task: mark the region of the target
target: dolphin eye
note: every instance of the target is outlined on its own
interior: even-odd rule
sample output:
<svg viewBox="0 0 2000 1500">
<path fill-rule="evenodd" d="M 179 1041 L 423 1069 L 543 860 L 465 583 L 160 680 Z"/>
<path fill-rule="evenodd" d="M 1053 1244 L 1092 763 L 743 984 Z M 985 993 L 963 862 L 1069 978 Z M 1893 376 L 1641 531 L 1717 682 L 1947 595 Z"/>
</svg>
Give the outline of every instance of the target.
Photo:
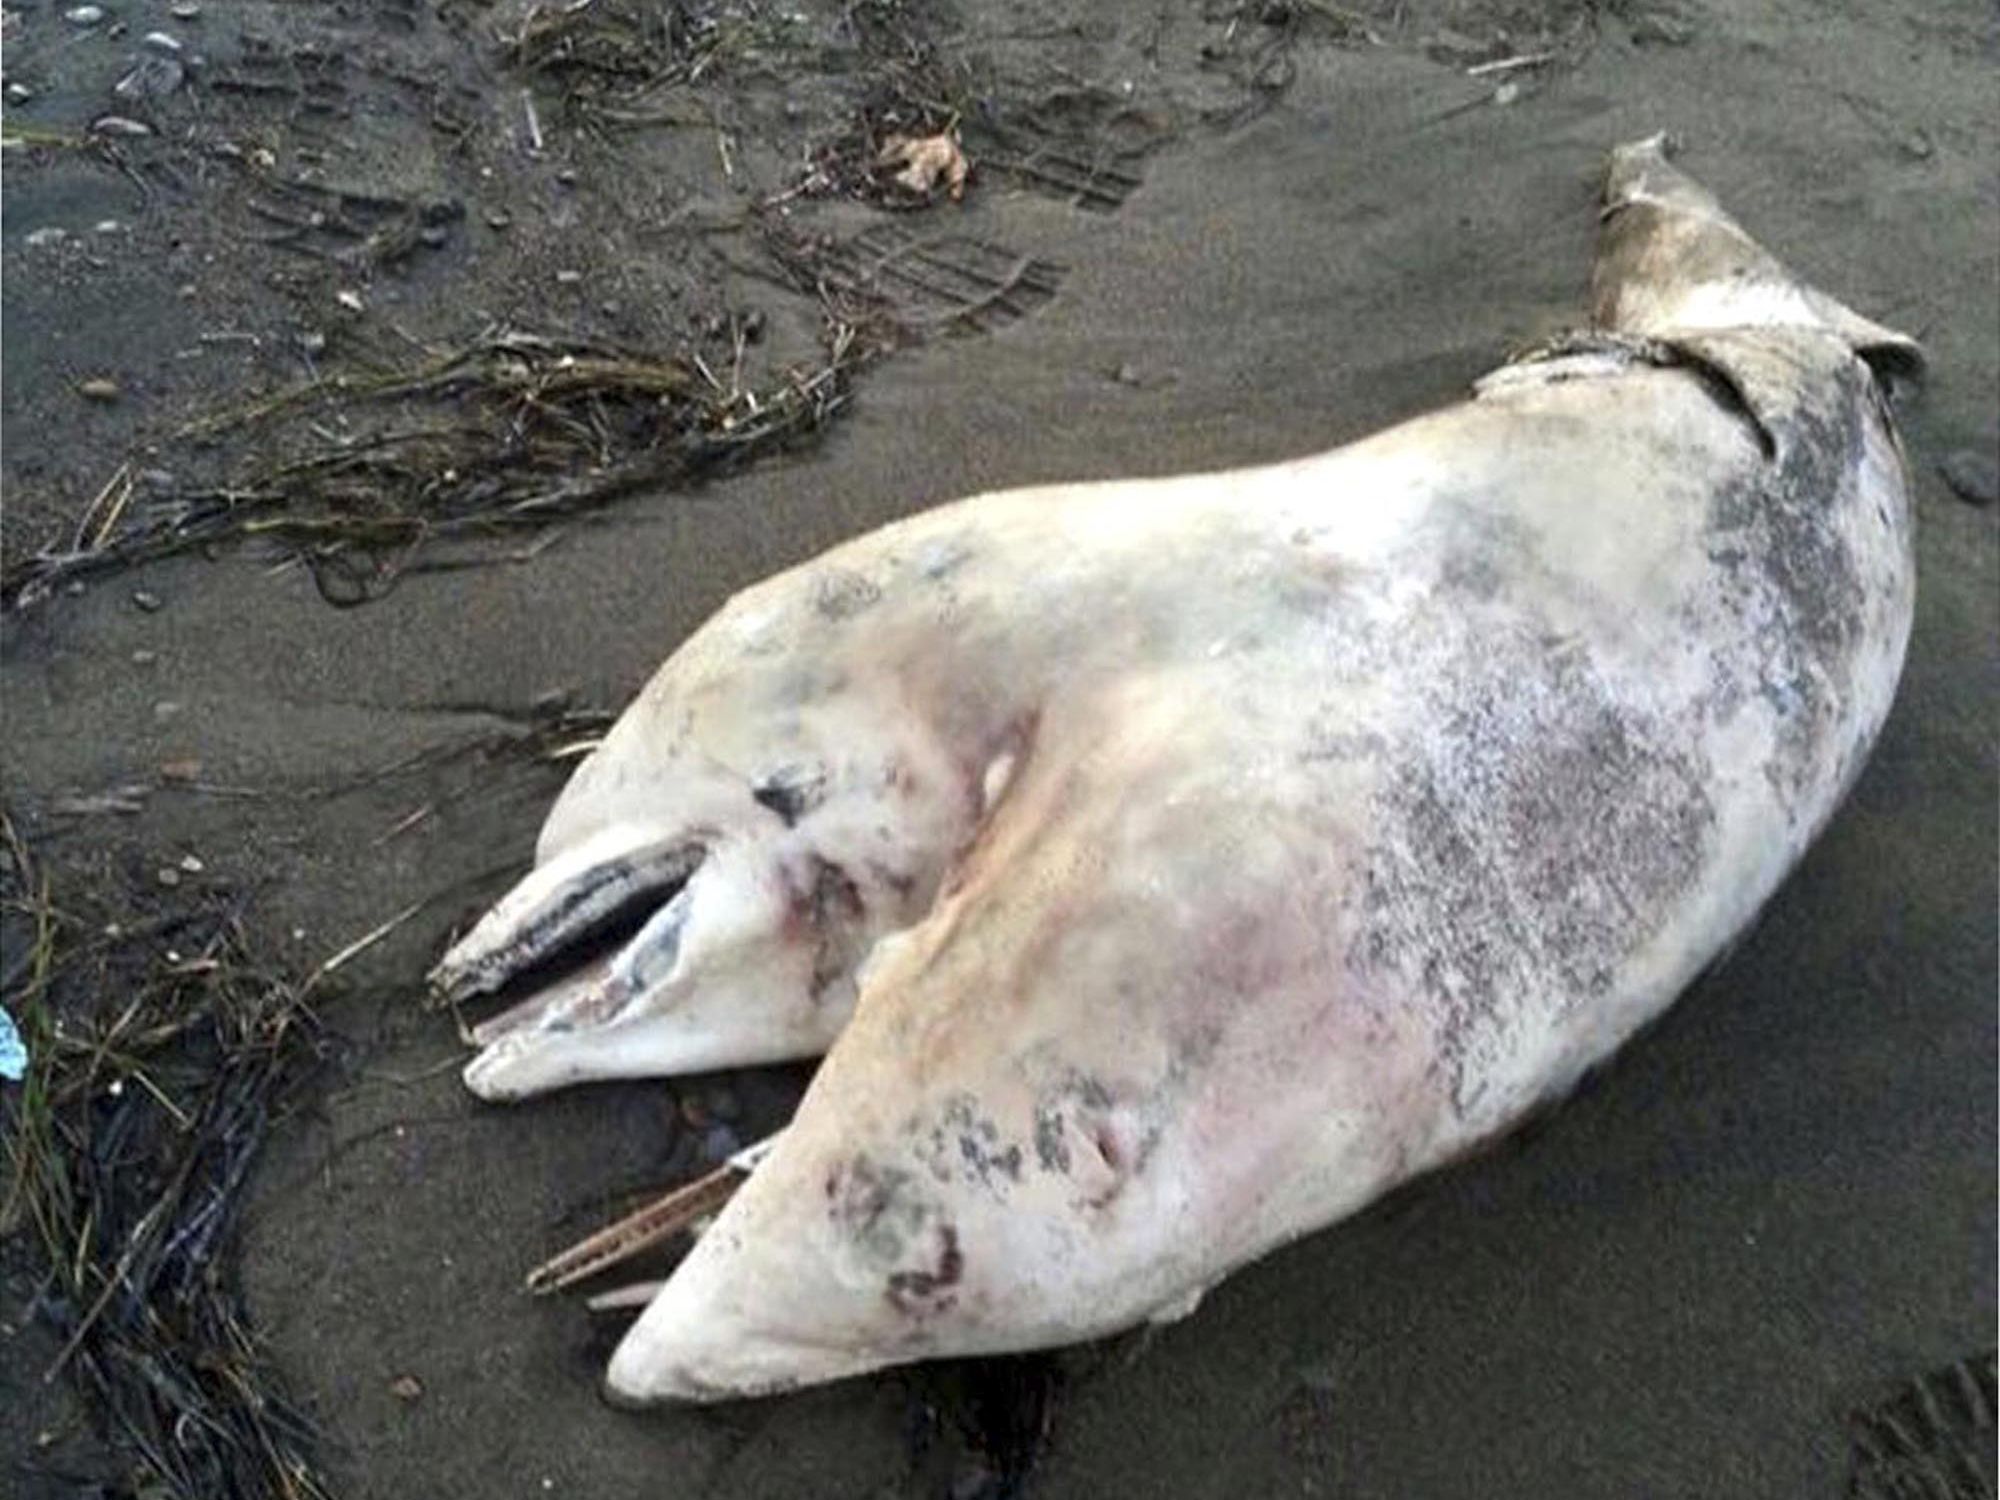
<svg viewBox="0 0 2000 1500">
<path fill-rule="evenodd" d="M 824 768 L 793 766 L 772 773 L 752 788 L 751 795 L 756 802 L 777 814 L 787 828 L 794 826 L 800 817 L 814 808 L 824 799 L 826 776 Z"/>
</svg>

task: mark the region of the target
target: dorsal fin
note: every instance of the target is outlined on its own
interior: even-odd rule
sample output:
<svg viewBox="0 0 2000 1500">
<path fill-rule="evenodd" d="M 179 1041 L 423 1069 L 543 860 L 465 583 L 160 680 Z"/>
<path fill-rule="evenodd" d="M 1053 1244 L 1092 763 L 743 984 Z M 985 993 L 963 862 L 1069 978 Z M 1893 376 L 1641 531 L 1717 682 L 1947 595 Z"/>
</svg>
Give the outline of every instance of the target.
<svg viewBox="0 0 2000 1500">
<path fill-rule="evenodd" d="M 1708 192 L 1668 162 L 1666 137 L 1656 136 L 1615 149 L 1606 176 L 1602 230 L 1593 280 L 1593 319 L 1602 329 L 1687 347 L 1704 361 L 1730 369 L 1738 357 L 1738 341 L 1717 336 L 1765 331 L 1802 336 L 1794 351 L 1808 347 L 1813 336 L 1835 339 L 1864 361 L 1882 384 L 1921 377 L 1924 355 L 1915 340 L 1866 318 L 1800 280 L 1745 232 Z M 1760 412 L 1766 404 L 1752 388 L 1767 385 L 1789 356 L 1772 349 L 1743 356 L 1763 366 L 1730 380 Z"/>
</svg>

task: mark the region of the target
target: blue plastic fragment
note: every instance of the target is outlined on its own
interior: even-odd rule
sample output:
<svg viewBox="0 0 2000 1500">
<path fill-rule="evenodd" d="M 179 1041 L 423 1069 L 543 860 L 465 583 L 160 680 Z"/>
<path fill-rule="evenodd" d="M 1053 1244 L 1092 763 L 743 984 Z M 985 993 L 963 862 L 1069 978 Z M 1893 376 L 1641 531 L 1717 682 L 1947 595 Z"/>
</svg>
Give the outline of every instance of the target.
<svg viewBox="0 0 2000 1500">
<path fill-rule="evenodd" d="M 0 1079 L 18 1081 L 22 1079 L 27 1067 L 28 1055 L 11 1016 L 5 1009 L 0 1009 Z"/>
</svg>

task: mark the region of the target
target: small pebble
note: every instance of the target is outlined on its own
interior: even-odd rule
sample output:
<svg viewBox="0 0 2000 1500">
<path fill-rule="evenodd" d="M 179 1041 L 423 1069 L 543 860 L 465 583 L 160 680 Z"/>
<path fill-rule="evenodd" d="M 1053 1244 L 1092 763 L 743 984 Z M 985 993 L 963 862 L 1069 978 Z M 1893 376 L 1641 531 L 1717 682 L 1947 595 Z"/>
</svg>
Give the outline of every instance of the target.
<svg viewBox="0 0 2000 1500">
<path fill-rule="evenodd" d="M 192 854 L 187 854 L 178 863 L 179 870 L 192 874 L 201 873 L 205 868 L 202 859 Z"/>
<path fill-rule="evenodd" d="M 105 11 L 101 6 L 85 4 L 74 7 L 64 13 L 66 20 L 79 27 L 95 26 L 105 18 Z"/>
<path fill-rule="evenodd" d="M 17 82 L 6 85 L 6 96 L 9 102 L 16 104 L 23 104 L 33 98 L 32 90 Z"/>
<path fill-rule="evenodd" d="M 1501 84 L 1492 94 L 1492 104 L 1503 107 L 1512 104 L 1520 97 L 1521 89 L 1518 83 L 1511 81 Z"/>
<path fill-rule="evenodd" d="M 32 248 L 39 248 L 59 244 L 67 239 L 67 231 L 57 226 L 46 226 L 29 232 L 25 237 L 25 243 Z"/>
<path fill-rule="evenodd" d="M 703 1134 L 701 1150 L 704 1158 L 710 1165 L 720 1165 L 743 1149 L 743 1143 L 735 1130 L 727 1124 L 716 1122 Z"/>
<path fill-rule="evenodd" d="M 1129 362 L 1124 362 L 1119 365 L 1114 373 L 1114 378 L 1118 383 L 1133 387 L 1141 385 L 1141 376 L 1136 366 Z"/>
<path fill-rule="evenodd" d="M 502 210 L 494 210 L 488 212 L 485 216 L 486 223 L 495 230 L 502 230 L 508 228 L 512 222 L 511 216 Z"/>
<path fill-rule="evenodd" d="M 1954 451 L 1939 464 L 1939 470 L 1946 483 L 1959 498 L 1973 505 L 1983 507 L 1995 504 L 2000 498 L 2000 462 L 1993 453 L 1968 448 Z"/>
<path fill-rule="evenodd" d="M 1662 45 L 1685 46 L 1692 40 L 1692 30 L 1687 24 L 1671 14 L 1654 11 L 1640 17 L 1631 27 L 1630 36 L 1634 46 Z"/>
<path fill-rule="evenodd" d="M 159 596 L 147 590 L 135 590 L 131 595 L 132 602 L 140 611 L 149 613 L 156 612 L 162 608 L 163 602 Z"/>
<path fill-rule="evenodd" d="M 117 234 L 123 231 L 125 227 L 121 222 L 115 219 L 105 219 L 97 222 L 93 227 L 94 232 L 103 235 Z"/>
<path fill-rule="evenodd" d="M 173 492 L 177 486 L 176 476 L 170 471 L 158 468 L 148 468 L 140 471 L 137 477 L 142 485 L 150 491 L 163 494 Z"/>
<path fill-rule="evenodd" d="M 181 41 L 165 31 L 153 31 L 146 34 L 141 40 L 141 45 L 167 55 L 178 55 L 183 50 Z"/>
<path fill-rule="evenodd" d="M 140 648 L 132 651 L 130 659 L 134 665 L 143 666 L 150 666 L 156 664 L 159 659 L 159 652 L 150 649 Z"/>
<path fill-rule="evenodd" d="M 339 289 L 335 295 L 335 300 L 343 307 L 358 314 L 364 310 L 365 304 L 360 294 L 356 291 L 349 289 Z"/>
<path fill-rule="evenodd" d="M 560 269 L 555 274 L 555 279 L 559 285 L 574 285 L 580 283 L 582 279 L 582 272 L 572 269 Z"/>
<path fill-rule="evenodd" d="M 163 867 L 156 871 L 156 882 L 163 887 L 170 888 L 178 887 L 181 883 L 182 877 L 179 871 L 171 867 Z"/>
<path fill-rule="evenodd" d="M 183 783 L 193 782 L 199 778 L 202 770 L 202 763 L 199 759 L 190 758 L 164 762 L 159 767 L 160 775 L 165 780 Z"/>
<path fill-rule="evenodd" d="M 178 716 L 182 710 L 182 704 L 176 701 L 168 700 L 162 700 L 153 705 L 153 716 L 156 721 L 163 722 L 170 720 Z"/>
<path fill-rule="evenodd" d="M 113 114 L 102 116 L 91 123 L 90 132 L 95 135 L 130 138 L 149 137 L 154 133 L 152 127 L 138 120 Z"/>
<path fill-rule="evenodd" d="M 389 1385 L 390 1392 L 399 1399 L 406 1402 L 414 1402 L 423 1396 L 424 1388 L 420 1380 L 414 1375 L 406 1374 L 395 1378 Z"/>
<path fill-rule="evenodd" d="M 297 342 L 301 350 L 308 355 L 317 355 L 324 352 L 327 346 L 326 334 L 318 330 L 308 329 L 297 334 Z"/>
<path fill-rule="evenodd" d="M 419 231 L 419 237 L 424 244 L 433 248 L 441 248 L 449 242 L 449 231 L 441 226 L 426 226 Z"/>
<path fill-rule="evenodd" d="M 116 381 L 101 377 L 84 380 L 76 387 L 78 394 L 91 401 L 106 403 L 118 401 L 122 393 Z"/>
<path fill-rule="evenodd" d="M 199 18 L 201 14 L 201 6 L 194 0 L 175 0 L 168 10 L 175 19 L 190 21 Z"/>
</svg>

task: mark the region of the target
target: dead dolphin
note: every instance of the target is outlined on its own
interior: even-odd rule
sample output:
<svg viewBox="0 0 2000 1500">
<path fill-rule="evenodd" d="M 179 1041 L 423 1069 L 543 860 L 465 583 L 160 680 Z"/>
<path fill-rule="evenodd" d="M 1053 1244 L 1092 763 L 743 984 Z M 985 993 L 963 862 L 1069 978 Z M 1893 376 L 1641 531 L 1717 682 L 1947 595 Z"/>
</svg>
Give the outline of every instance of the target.
<svg viewBox="0 0 2000 1500">
<path fill-rule="evenodd" d="M 484 1027 L 469 1086 L 498 1099 L 587 1078 L 658 1074 L 829 1052 L 789 1128 L 616 1349 L 608 1389 L 623 1400 L 706 1400 L 771 1392 L 905 1361 L 1066 1343 L 1186 1312 L 1218 1278 L 1510 1127 L 1654 1017 L 1755 915 L 1840 802 L 1891 705 L 1914 603 L 1910 507 L 1882 381 L 1917 364 L 1916 346 L 1795 281 L 1649 140 L 1612 154 L 1590 328 L 1505 365 L 1462 403 L 1327 454 L 1245 471 L 988 494 L 887 527 L 738 595 L 669 660 L 567 787 L 542 833 L 536 870 L 441 961 L 434 982 L 452 998 L 488 991 L 637 903 L 656 911 L 614 956 Z"/>
</svg>

